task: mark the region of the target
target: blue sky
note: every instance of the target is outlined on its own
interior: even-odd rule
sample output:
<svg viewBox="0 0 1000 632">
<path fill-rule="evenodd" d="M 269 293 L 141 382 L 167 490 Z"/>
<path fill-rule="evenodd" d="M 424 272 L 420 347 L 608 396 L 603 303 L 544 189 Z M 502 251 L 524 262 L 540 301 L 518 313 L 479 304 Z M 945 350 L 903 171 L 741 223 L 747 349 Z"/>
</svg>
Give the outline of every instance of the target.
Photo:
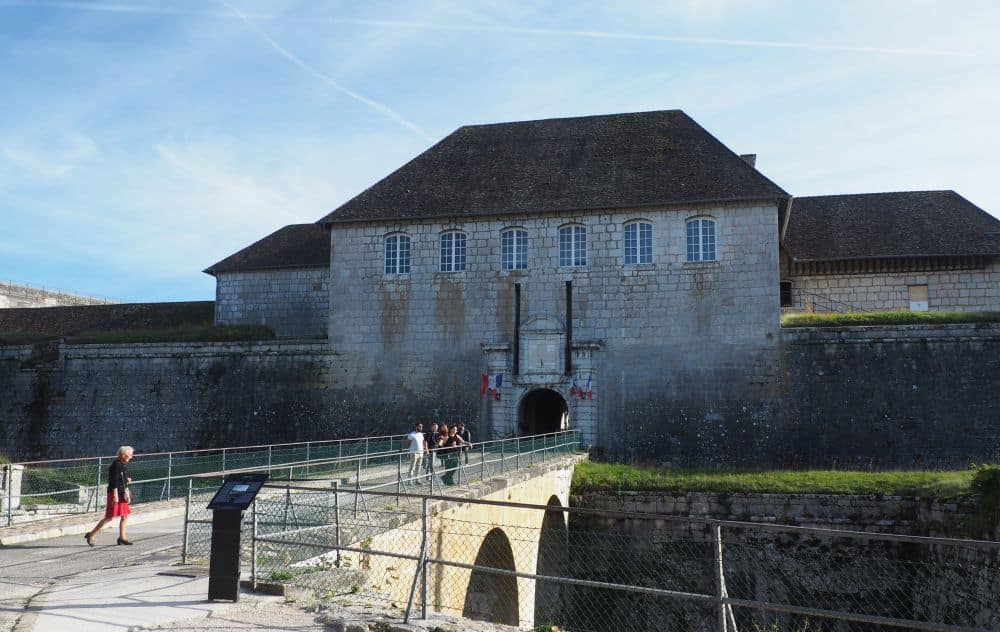
<svg viewBox="0 0 1000 632">
<path fill-rule="evenodd" d="M 462 124 L 671 108 L 682 108 L 737 153 L 758 153 L 758 168 L 794 195 L 952 188 L 995 215 L 1000 215 L 1000 2 L 854 2 L 695 0 L 607 3 L 434 0 L 407 2 L 208 0 L 0 1 L 0 280 L 67 289 L 127 301 L 211 299 L 215 280 L 199 271 L 287 223 L 315 221 Z"/>
</svg>

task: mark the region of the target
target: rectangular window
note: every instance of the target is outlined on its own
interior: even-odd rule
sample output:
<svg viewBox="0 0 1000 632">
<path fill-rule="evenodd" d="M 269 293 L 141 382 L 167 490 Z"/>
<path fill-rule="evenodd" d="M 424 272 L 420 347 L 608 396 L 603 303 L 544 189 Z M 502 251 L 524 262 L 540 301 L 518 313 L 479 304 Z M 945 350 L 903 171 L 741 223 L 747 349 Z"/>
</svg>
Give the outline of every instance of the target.
<svg viewBox="0 0 1000 632">
<path fill-rule="evenodd" d="M 908 285 L 909 310 L 915 312 L 924 312 L 929 311 L 929 297 L 927 285 Z"/>
<path fill-rule="evenodd" d="M 440 242 L 440 271 L 445 272 L 452 272 L 463 271 L 466 269 L 467 239 L 466 234 L 455 232 L 441 235 Z"/>
<path fill-rule="evenodd" d="M 790 307 L 793 305 L 792 300 L 792 281 L 780 281 L 780 307 Z"/>
<path fill-rule="evenodd" d="M 644 222 L 626 224 L 624 234 L 625 264 L 628 265 L 652 263 L 652 225 Z"/>
<path fill-rule="evenodd" d="M 385 238 L 385 255 L 384 272 L 387 274 L 410 274 L 410 238 L 404 235 L 395 235 Z"/>
<path fill-rule="evenodd" d="M 687 261 L 691 262 L 716 260 L 716 250 L 715 221 L 708 219 L 695 219 L 687 222 Z"/>
<path fill-rule="evenodd" d="M 503 270 L 527 269 L 527 231 L 515 229 L 501 232 L 501 266 Z"/>
<path fill-rule="evenodd" d="M 586 239 L 586 228 L 582 226 L 568 226 L 560 228 L 559 232 L 560 256 L 560 267 L 581 267 L 587 265 Z"/>
</svg>

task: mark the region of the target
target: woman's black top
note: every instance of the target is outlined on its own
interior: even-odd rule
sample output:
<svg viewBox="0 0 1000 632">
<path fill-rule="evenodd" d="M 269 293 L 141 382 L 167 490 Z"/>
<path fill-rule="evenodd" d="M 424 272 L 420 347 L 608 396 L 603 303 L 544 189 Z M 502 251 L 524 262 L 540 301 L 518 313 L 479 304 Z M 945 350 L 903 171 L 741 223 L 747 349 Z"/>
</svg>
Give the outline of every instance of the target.
<svg viewBox="0 0 1000 632">
<path fill-rule="evenodd" d="M 444 443 L 440 451 L 442 452 L 449 453 L 453 452 L 458 449 L 459 446 L 463 445 L 463 441 L 460 437 L 456 435 L 452 435 L 447 438 Z"/>
<path fill-rule="evenodd" d="M 107 491 L 110 492 L 117 489 L 119 501 L 124 501 L 127 483 L 129 476 L 126 468 L 126 464 L 117 458 L 111 465 L 109 469 L 109 474 Z"/>
</svg>

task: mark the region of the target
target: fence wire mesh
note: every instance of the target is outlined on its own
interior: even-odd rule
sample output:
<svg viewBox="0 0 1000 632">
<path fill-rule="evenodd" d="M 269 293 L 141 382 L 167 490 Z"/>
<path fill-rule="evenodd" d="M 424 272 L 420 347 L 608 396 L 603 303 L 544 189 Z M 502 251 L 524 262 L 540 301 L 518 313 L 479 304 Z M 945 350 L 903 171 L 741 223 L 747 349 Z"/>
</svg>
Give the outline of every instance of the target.
<svg viewBox="0 0 1000 632">
<path fill-rule="evenodd" d="M 403 435 L 282 444 L 238 447 L 210 450 L 145 454 L 138 452 L 127 468 L 133 480 L 130 486 L 132 504 L 138 504 L 184 498 L 189 480 L 200 475 L 215 472 L 223 473 L 241 469 L 263 469 L 275 476 L 287 477 L 289 468 L 303 476 L 333 473 L 329 467 L 314 472 L 311 463 L 364 457 L 365 466 L 386 459 L 382 455 L 398 453 Z M 105 503 L 108 469 L 115 456 L 3 464 L 0 491 L 0 526 L 102 509 Z M 195 485 L 207 485 L 208 481 L 195 480 Z"/>
<path fill-rule="evenodd" d="M 412 617 L 420 617 L 424 610 L 528 628 L 569 630 L 724 631 L 865 632 L 906 629 L 949 630 L 1000 630 L 1000 543 L 898 536 L 741 523 L 545 506 L 393 493 L 272 488 L 256 502 L 256 538 L 248 544 L 247 568 L 259 582 L 282 583 L 308 589 L 321 599 L 355 592 L 403 608 L 412 605 Z"/>
</svg>

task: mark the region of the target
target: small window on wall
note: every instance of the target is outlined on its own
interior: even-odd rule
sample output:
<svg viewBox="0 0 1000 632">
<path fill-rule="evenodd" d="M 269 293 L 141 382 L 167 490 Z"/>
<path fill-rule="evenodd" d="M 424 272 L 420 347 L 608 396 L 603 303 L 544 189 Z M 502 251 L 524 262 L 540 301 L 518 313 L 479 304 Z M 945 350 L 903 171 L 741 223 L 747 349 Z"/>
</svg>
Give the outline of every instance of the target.
<svg viewBox="0 0 1000 632">
<path fill-rule="evenodd" d="M 563 226 L 559 230 L 559 266 L 564 267 L 582 267 L 587 265 L 587 236 L 585 227 L 579 225 Z"/>
<path fill-rule="evenodd" d="M 624 261 L 626 265 L 647 264 L 652 263 L 652 227 L 650 223 L 637 221 L 626 224 L 624 228 Z"/>
<path fill-rule="evenodd" d="M 715 221 L 710 219 L 699 219 L 689 220 L 686 225 L 687 243 L 687 262 L 716 261 L 716 244 Z"/>
<path fill-rule="evenodd" d="M 928 292 L 928 285 L 908 285 L 909 310 L 913 312 L 922 312 L 929 311 Z"/>
<path fill-rule="evenodd" d="M 385 238 L 385 251 L 384 270 L 385 274 L 410 274 L 410 251 L 411 241 L 409 237 L 405 235 L 393 235 Z"/>
<path fill-rule="evenodd" d="M 792 281 L 780 281 L 780 307 L 789 307 L 793 306 L 792 297 Z"/>
<path fill-rule="evenodd" d="M 466 270 L 466 255 L 467 237 L 464 233 L 458 232 L 443 233 L 440 238 L 440 272 L 457 272 Z"/>
<path fill-rule="evenodd" d="M 510 229 L 501 232 L 501 266 L 503 270 L 522 270 L 527 268 L 527 231 L 520 229 Z"/>
</svg>

